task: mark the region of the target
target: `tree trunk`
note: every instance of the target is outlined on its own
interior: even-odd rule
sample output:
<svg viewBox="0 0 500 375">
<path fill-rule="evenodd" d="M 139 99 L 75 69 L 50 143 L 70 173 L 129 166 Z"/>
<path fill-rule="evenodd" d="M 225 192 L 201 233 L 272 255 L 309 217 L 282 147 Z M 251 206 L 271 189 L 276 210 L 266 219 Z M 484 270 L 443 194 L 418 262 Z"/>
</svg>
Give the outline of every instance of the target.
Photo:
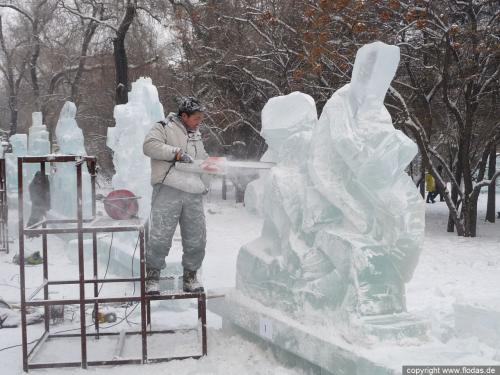
<svg viewBox="0 0 500 375">
<path fill-rule="evenodd" d="M 17 133 L 18 108 L 17 107 L 17 97 L 15 93 L 12 93 L 9 97 L 10 120 L 9 131 L 9 136 L 11 136 Z"/>
<path fill-rule="evenodd" d="M 125 45 L 125 38 L 128 30 L 136 14 L 137 6 L 137 0 L 128 0 L 124 17 L 116 32 L 116 36 L 113 40 L 115 66 L 116 86 L 116 91 L 115 98 L 116 104 L 126 104 L 128 101 L 128 63 Z"/>
<path fill-rule="evenodd" d="M 126 104 L 128 101 L 128 64 L 126 52 L 124 44 L 124 39 L 119 39 L 118 37 L 113 39 L 114 52 L 116 84 L 115 100 L 116 104 Z"/>
<path fill-rule="evenodd" d="M 77 104 L 78 100 L 78 94 L 80 82 L 82 77 L 88 51 L 90 43 L 94 35 L 97 28 L 97 23 L 90 22 L 86 28 L 82 45 L 80 55 L 78 69 L 75 75 L 74 81 L 71 85 L 71 93 L 70 100 L 76 104 Z"/>
<path fill-rule="evenodd" d="M 37 73 L 38 66 L 37 66 L 40 53 L 40 39 L 38 27 L 38 20 L 37 18 L 33 25 L 33 51 L 31 56 L 29 65 L 30 69 L 31 84 L 32 86 L 35 102 L 35 107 L 36 111 L 41 111 L 43 116 L 43 113 L 40 95 L 40 89 L 38 81 L 38 71 Z"/>
<path fill-rule="evenodd" d="M 473 193 L 469 196 L 466 196 L 465 200 L 463 203 L 463 218 L 465 230 L 463 236 L 466 237 L 476 237 L 477 221 L 477 206 L 479 191 Z"/>
<path fill-rule="evenodd" d="M 485 220 L 494 223 L 495 221 L 496 201 L 495 203 L 496 195 L 496 183 L 493 183 L 488 186 L 488 192 L 487 209 L 486 216 Z M 492 143 L 490 150 L 488 168 L 488 179 L 491 180 L 496 170 L 496 145 Z"/>
<path fill-rule="evenodd" d="M 9 135 L 11 136 L 17 133 L 18 109 L 17 89 L 18 89 L 22 77 L 24 73 L 24 69 L 25 63 L 19 70 L 19 76 L 17 80 L 15 79 L 14 74 L 14 69 L 11 58 L 6 46 L 4 37 L 3 28 L 2 16 L 0 16 L 0 45 L 5 57 L 6 69 L 2 69 L 6 79 L 9 98 L 8 103 L 10 114 Z"/>
<path fill-rule="evenodd" d="M 421 195 L 424 200 L 425 198 L 425 169 L 422 169 L 422 174 L 420 178 L 419 190 Z"/>
</svg>

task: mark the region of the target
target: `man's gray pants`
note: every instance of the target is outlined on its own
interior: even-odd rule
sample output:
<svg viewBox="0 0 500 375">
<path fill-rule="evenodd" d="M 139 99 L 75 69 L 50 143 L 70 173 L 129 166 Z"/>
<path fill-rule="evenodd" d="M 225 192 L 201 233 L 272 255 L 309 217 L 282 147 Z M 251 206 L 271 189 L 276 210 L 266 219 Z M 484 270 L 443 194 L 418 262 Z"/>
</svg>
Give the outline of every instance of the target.
<svg viewBox="0 0 500 375">
<path fill-rule="evenodd" d="M 182 263 L 183 268 L 190 271 L 195 271 L 200 268 L 205 255 L 206 237 L 206 228 L 202 195 L 187 193 L 163 184 L 156 184 L 153 189 L 152 204 L 149 235 L 146 252 L 146 263 L 147 269 L 155 269 L 160 270 L 166 267 L 165 258 L 169 252 L 172 244 L 172 240 L 178 223 L 180 224 L 183 250 Z"/>
</svg>

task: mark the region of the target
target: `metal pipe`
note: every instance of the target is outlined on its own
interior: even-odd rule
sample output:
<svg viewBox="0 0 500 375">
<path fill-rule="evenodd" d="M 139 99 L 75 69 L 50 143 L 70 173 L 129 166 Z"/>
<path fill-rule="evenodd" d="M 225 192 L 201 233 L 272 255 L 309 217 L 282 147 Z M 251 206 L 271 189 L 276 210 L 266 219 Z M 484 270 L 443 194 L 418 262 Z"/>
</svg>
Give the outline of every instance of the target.
<svg viewBox="0 0 500 375">
<path fill-rule="evenodd" d="M 95 219 L 96 221 L 96 189 L 95 185 L 96 181 L 96 161 L 90 161 L 87 165 L 89 166 L 89 170 L 91 177 L 91 191 L 92 213 L 92 217 L 94 220 L 88 225 L 92 225 Z M 93 265 L 94 279 L 98 279 L 98 270 L 97 247 L 97 233 L 93 231 L 92 236 Z M 97 333 L 97 339 L 99 336 L 99 306 L 97 302 L 94 304 L 95 320 L 95 329 Z M 99 293 L 99 289 L 97 283 L 94 283 L 94 297 L 98 297 Z"/>
<path fill-rule="evenodd" d="M 94 285 L 94 297 L 98 299 L 99 292 L 99 290 L 98 283 L 94 281 L 98 279 L 98 270 L 97 247 L 97 234 L 93 232 L 92 237 L 93 260 Z M 95 329 L 99 334 L 99 321 L 98 317 L 99 311 L 99 306 L 97 302 L 94 305 L 95 320 L 94 321 L 95 325 Z"/>
<path fill-rule="evenodd" d="M 155 330 L 151 333 L 158 334 L 168 334 L 183 333 L 183 334 L 194 331 L 198 331 L 198 327 L 194 328 L 187 328 L 172 330 Z M 50 334 L 49 339 L 67 338 L 74 337 L 80 337 L 79 333 L 71 334 L 64 333 L 62 334 Z M 120 332 L 102 332 L 98 335 L 103 336 L 116 336 L 120 334 Z M 128 335 L 142 335 L 142 333 L 139 329 L 139 331 L 126 331 L 125 334 Z M 97 333 L 87 333 L 87 337 L 93 337 L 97 336 Z"/>
<path fill-rule="evenodd" d="M 20 273 L 21 303 L 21 323 L 22 343 L 23 365 L 23 371 L 28 372 L 28 362 L 26 316 L 25 284 L 24 245 L 24 221 L 23 212 L 24 208 L 23 195 L 23 162 L 22 158 L 18 158 L 18 201 L 19 233 L 19 251 Z"/>
<path fill-rule="evenodd" d="M 48 273 L 48 260 L 47 262 L 48 251 L 47 234 L 43 232 L 42 237 L 42 247 L 43 269 L 43 275 L 44 281 L 43 285 L 44 293 L 44 300 L 49 300 Z M 49 306 L 44 306 L 44 318 L 45 332 L 49 332 Z M 46 171 L 46 166 L 44 162 L 40 163 L 41 173 L 44 178 L 42 181 L 46 182 L 45 181 Z M 42 229 L 46 229 L 46 224 L 42 222 Z M 50 187 L 47 186 L 43 186 L 46 190 Z M 32 298 L 30 296 L 30 301 Z"/>
<path fill-rule="evenodd" d="M 129 297 L 125 296 L 123 297 L 117 297 L 95 298 L 86 298 L 82 299 L 84 304 L 103 303 L 132 302 L 141 302 L 141 296 Z M 56 300 L 49 300 L 45 301 L 43 300 L 25 301 L 25 306 L 34 306 L 55 305 L 59 305 L 80 304 L 80 299 L 58 299 Z M 149 295 L 145 297 L 145 301 L 150 300 L 168 300 L 189 299 L 198 298 L 199 294 L 193 293 L 185 295 L 181 294 L 171 295 Z"/>
<path fill-rule="evenodd" d="M 89 167 L 89 171 L 91 176 L 91 192 L 92 212 L 92 217 L 96 217 L 96 175 L 97 177 L 96 168 L 96 162 L 97 161 L 93 160 L 87 162 Z"/>
<path fill-rule="evenodd" d="M 88 279 L 84 280 L 84 283 L 89 284 L 107 283 L 124 282 L 130 282 L 134 281 L 136 282 L 140 281 L 140 277 L 136 277 L 132 278 L 109 278 L 104 279 L 100 278 L 92 279 Z M 79 283 L 79 280 L 57 280 L 52 281 L 48 281 L 48 285 L 56 285 L 71 284 L 75 284 Z"/>
<path fill-rule="evenodd" d="M 103 232 L 118 232 L 137 231 L 139 227 L 138 223 L 137 225 L 125 226 L 121 227 L 115 226 L 91 227 L 82 227 L 81 229 L 75 228 L 59 228 L 35 229 L 27 229 L 24 231 L 26 234 L 39 235 L 44 233 L 48 234 L 79 233 L 80 231 L 85 234 L 96 232 L 96 233 Z"/>
<path fill-rule="evenodd" d="M 52 155 L 48 156 L 23 156 L 18 158 L 24 163 L 30 163 L 51 162 L 55 163 L 60 162 L 74 162 L 81 163 L 85 161 L 95 161 L 97 157 L 93 156 L 69 155 Z"/>
<path fill-rule="evenodd" d="M 139 232 L 140 260 L 140 288 L 141 310 L 141 320 L 142 342 L 142 359 L 143 363 L 147 363 L 147 349 L 146 314 L 146 307 L 150 307 L 148 299 L 148 306 L 146 306 L 146 300 L 145 281 L 146 273 L 145 266 L 144 231 L 142 228 Z"/>
<path fill-rule="evenodd" d="M 140 282 L 141 278 L 139 277 L 131 277 L 129 278 L 112 278 L 100 279 L 102 278 L 84 280 L 84 282 L 88 284 L 93 283 L 104 283 L 127 282 Z M 58 280 L 56 281 L 48 281 L 48 285 L 69 284 L 75 284 L 80 282 L 77 280 Z M 174 280 L 178 278 L 171 276 L 164 276 L 159 278 L 162 280 Z M 213 298 L 219 297 L 218 295 Z M 220 295 L 221 297 L 225 295 Z M 213 297 L 209 297 L 207 298 L 211 298 Z"/>
<path fill-rule="evenodd" d="M 81 300 L 79 299 L 68 299 L 50 300 L 46 301 L 42 300 L 28 301 L 25 302 L 25 306 L 32 307 L 50 305 L 72 305 L 78 304 L 82 301 L 84 305 L 87 304 L 92 304 L 96 302 L 101 303 L 107 303 L 130 302 L 140 302 L 140 296 L 134 297 L 123 297 L 101 298 L 86 298 Z"/>
<path fill-rule="evenodd" d="M 76 163 L 77 185 L 77 212 L 78 246 L 79 272 L 80 315 L 81 348 L 81 367 L 85 370 L 87 367 L 87 358 L 86 335 L 86 325 L 85 306 L 84 299 L 85 301 L 84 264 L 83 232 L 82 231 L 83 224 L 82 201 L 82 167 L 81 163 Z"/>
<path fill-rule="evenodd" d="M 201 293 L 203 294 L 199 297 L 199 301 L 201 305 L 201 309 L 202 337 L 202 353 L 205 357 L 207 354 L 207 331 L 206 324 L 207 326 L 206 315 L 206 298 L 205 293 Z"/>
<path fill-rule="evenodd" d="M 8 255 L 9 251 L 8 224 L 8 203 L 7 194 L 6 171 L 6 166 L 5 155 L 2 156 L 4 157 L 0 159 L 0 189 L 1 211 L 1 229 L 0 227 L 1 235 L 1 246 L 0 251 L 5 251 Z"/>
</svg>

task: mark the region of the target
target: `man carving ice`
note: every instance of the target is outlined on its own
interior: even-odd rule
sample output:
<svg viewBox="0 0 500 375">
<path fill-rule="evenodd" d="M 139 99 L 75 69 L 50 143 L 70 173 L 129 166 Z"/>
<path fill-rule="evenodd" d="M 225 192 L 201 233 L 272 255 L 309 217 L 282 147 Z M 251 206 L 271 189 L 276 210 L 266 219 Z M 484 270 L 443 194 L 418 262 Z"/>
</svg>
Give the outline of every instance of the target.
<svg viewBox="0 0 500 375">
<path fill-rule="evenodd" d="M 165 259 L 171 247 L 172 239 L 178 223 L 181 231 L 183 254 L 182 258 L 183 274 L 183 291 L 188 292 L 198 292 L 204 289 L 197 279 L 197 271 L 201 266 L 205 254 L 206 236 L 206 227 L 203 206 L 203 195 L 207 190 L 206 183 L 200 175 L 182 171 L 173 167 L 175 163 L 191 163 L 196 159 L 206 159 L 207 155 L 198 128 L 204 117 L 205 108 L 195 97 L 182 98 L 177 114 L 171 112 L 163 121 L 155 123 L 145 138 L 143 145 L 143 153 L 151 158 L 151 181 L 153 188 L 150 223 L 150 231 L 146 255 L 147 280 L 146 285 L 146 294 L 159 294 L 160 271 L 166 266 Z"/>
</svg>

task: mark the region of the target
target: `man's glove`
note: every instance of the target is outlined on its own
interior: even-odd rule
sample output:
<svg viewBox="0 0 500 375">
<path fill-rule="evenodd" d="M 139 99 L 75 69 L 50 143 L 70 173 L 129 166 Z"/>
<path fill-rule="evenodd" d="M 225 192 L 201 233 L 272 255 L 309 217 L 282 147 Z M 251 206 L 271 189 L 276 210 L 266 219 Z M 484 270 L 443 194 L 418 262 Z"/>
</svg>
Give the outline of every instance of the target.
<svg viewBox="0 0 500 375">
<path fill-rule="evenodd" d="M 193 157 L 181 149 L 181 150 L 178 151 L 175 158 L 176 161 L 182 163 L 193 163 L 194 161 Z"/>
</svg>

